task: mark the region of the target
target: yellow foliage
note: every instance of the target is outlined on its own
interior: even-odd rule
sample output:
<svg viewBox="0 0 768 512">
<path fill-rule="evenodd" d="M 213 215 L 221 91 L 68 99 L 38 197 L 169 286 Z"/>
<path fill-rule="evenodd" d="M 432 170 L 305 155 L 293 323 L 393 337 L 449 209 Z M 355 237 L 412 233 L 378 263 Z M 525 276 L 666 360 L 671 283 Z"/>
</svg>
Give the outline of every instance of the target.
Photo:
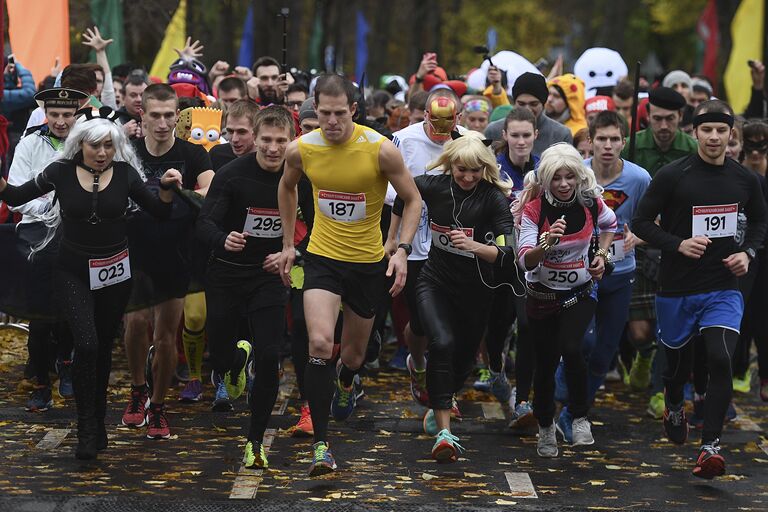
<svg viewBox="0 0 768 512">
<path fill-rule="evenodd" d="M 707 3 L 707 0 L 643 0 L 649 10 L 652 25 L 652 29 L 656 34 L 666 35 L 695 30 L 698 19 Z"/>
</svg>

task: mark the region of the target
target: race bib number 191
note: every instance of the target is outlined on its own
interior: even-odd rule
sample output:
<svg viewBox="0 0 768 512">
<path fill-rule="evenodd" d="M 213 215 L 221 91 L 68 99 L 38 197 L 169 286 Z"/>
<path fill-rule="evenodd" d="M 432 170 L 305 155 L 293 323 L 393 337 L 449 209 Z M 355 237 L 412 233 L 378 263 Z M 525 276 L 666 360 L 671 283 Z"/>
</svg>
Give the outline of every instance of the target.
<svg viewBox="0 0 768 512">
<path fill-rule="evenodd" d="M 692 217 L 692 236 L 705 236 L 709 238 L 718 238 L 731 237 L 735 236 L 737 232 L 738 212 L 738 204 L 730 204 L 728 205 L 698 206 L 693 206 Z"/>
<path fill-rule="evenodd" d="M 90 289 L 95 290 L 116 284 L 127 280 L 131 278 L 131 272 L 128 248 L 120 253 L 111 257 L 102 259 L 89 259 L 89 271 Z"/>
<path fill-rule="evenodd" d="M 366 198 L 364 193 L 351 194 L 347 193 L 320 190 L 318 193 L 318 206 L 321 213 L 334 220 L 342 222 L 353 222 L 365 219 L 366 213 Z"/>
<path fill-rule="evenodd" d="M 279 210 L 275 209 L 257 208 L 250 207 L 248 209 L 244 228 L 243 232 L 253 237 L 260 238 L 277 238 L 282 237 L 283 233 Z"/>
</svg>

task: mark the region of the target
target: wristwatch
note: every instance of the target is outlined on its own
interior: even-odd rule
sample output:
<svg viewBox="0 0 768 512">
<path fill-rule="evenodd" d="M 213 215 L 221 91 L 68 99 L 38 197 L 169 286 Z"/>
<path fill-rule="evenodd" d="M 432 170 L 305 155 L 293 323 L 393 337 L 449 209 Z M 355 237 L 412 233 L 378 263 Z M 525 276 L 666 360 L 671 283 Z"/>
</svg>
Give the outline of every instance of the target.
<svg viewBox="0 0 768 512">
<path fill-rule="evenodd" d="M 413 249 L 411 244 L 404 243 L 400 243 L 397 247 L 402 248 L 405 252 L 407 256 L 411 255 Z"/>
<path fill-rule="evenodd" d="M 743 251 L 747 254 L 747 255 L 750 261 L 754 260 L 756 256 L 756 253 L 754 249 L 752 248 L 748 248 Z"/>
</svg>

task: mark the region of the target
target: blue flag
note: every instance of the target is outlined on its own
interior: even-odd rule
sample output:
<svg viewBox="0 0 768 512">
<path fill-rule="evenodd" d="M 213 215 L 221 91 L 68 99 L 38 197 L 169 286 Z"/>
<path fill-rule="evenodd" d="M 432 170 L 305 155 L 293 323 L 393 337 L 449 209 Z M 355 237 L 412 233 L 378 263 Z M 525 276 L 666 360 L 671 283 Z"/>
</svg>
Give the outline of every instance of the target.
<svg viewBox="0 0 768 512">
<path fill-rule="evenodd" d="M 253 3 L 249 3 L 249 7 L 247 13 L 244 24 L 240 47 L 237 61 L 237 65 L 250 68 L 254 62 L 253 50 L 254 30 L 254 22 Z"/>
<path fill-rule="evenodd" d="M 356 32 L 356 48 L 355 71 L 356 80 L 359 82 L 366 70 L 368 58 L 368 51 L 367 36 L 370 31 L 370 27 L 367 22 L 361 9 L 357 11 Z"/>
</svg>

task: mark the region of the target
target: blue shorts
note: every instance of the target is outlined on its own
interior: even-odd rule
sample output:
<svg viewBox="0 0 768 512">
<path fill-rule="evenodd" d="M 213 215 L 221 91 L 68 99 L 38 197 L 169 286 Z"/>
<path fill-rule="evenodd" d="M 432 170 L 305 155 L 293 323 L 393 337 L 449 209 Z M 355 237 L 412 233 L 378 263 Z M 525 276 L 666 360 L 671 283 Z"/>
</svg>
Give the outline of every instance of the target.
<svg viewBox="0 0 768 512">
<path fill-rule="evenodd" d="M 665 346 L 675 349 L 683 347 L 692 337 L 698 334 L 705 328 L 718 327 L 734 331 L 739 333 L 744 307 L 743 297 L 738 290 L 723 290 L 707 293 L 677 297 L 656 296 L 656 307 L 658 338 Z"/>
</svg>

